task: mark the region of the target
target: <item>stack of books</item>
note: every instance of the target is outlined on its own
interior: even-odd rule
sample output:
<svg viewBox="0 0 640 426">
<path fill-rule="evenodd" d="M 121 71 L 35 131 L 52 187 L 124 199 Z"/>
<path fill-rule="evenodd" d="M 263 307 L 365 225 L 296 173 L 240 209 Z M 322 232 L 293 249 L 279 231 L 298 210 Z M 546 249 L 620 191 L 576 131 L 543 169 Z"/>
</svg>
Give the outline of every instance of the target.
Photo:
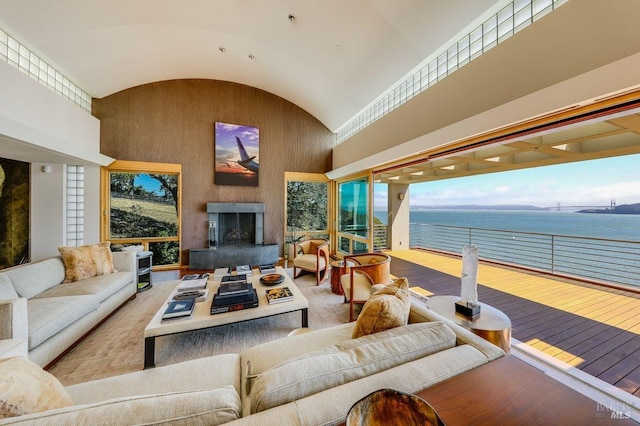
<svg viewBox="0 0 640 426">
<path fill-rule="evenodd" d="M 174 321 L 172 320 L 188 319 L 192 318 L 194 309 L 196 304 L 195 299 L 187 299 L 185 300 L 174 300 L 169 302 L 167 307 L 162 317 L 161 322 Z"/>
<path fill-rule="evenodd" d="M 266 297 L 269 304 L 273 304 L 291 301 L 294 299 L 293 293 L 291 291 L 288 287 L 280 287 L 278 288 L 272 288 L 266 290 Z"/>
<path fill-rule="evenodd" d="M 245 309 L 254 308 L 258 306 L 258 301 L 257 294 L 251 283 L 247 281 L 247 276 L 243 274 L 239 275 L 229 275 L 222 277 L 218 290 L 213 299 L 210 312 L 212 314 L 216 314 Z"/>
</svg>

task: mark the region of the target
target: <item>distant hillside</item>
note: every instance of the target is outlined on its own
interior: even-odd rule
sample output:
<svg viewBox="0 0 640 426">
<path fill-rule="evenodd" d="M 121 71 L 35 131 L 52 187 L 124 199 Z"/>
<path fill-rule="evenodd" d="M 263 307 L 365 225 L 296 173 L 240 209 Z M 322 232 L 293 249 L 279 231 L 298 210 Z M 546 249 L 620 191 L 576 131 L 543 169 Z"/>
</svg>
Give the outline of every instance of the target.
<svg viewBox="0 0 640 426">
<path fill-rule="evenodd" d="M 531 211 L 546 211 L 550 208 L 543 208 L 531 205 L 451 205 L 449 206 L 411 206 L 411 210 L 444 210 L 442 209 L 451 210 L 508 210 Z"/>
<path fill-rule="evenodd" d="M 612 209 L 608 208 L 604 209 L 587 209 L 578 211 L 578 213 L 584 213 L 607 214 L 640 214 L 640 203 L 636 203 L 634 204 L 629 204 L 617 206 Z"/>
</svg>

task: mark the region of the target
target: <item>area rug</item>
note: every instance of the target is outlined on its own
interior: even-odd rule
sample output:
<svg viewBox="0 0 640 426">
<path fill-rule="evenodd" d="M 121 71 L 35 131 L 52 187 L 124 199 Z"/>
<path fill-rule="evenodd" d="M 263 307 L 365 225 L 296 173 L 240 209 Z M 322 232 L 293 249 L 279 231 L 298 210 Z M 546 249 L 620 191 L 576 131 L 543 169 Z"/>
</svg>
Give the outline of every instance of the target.
<svg viewBox="0 0 640 426">
<path fill-rule="evenodd" d="M 162 281 L 155 280 L 151 290 L 140 293 L 117 312 L 54 366 L 49 371 L 65 385 L 69 385 L 141 370 L 143 366 L 144 344 L 143 330 L 161 305 L 169 296 L 176 284 L 176 280 Z M 170 336 L 156 338 L 156 367 L 222 353 L 236 353 L 260 343 L 286 337 L 292 330 L 301 326 L 301 312 L 296 312 Z M 320 329 L 348 322 L 349 316 L 349 305 L 343 303 L 343 297 L 331 292 L 329 279 L 317 287 L 314 275 L 308 274 L 293 280 L 309 302 L 309 328 Z M 292 277 L 292 269 L 288 273 Z"/>
</svg>

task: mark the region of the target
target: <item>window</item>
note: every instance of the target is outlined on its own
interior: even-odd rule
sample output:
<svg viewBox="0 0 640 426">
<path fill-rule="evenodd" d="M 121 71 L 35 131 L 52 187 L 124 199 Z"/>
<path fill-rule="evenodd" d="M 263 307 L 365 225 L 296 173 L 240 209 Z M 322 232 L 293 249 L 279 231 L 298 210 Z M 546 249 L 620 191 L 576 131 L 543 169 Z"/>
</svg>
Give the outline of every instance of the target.
<svg viewBox="0 0 640 426">
<path fill-rule="evenodd" d="M 329 239 L 329 183 L 325 175 L 320 174 L 298 173 L 286 172 L 285 177 L 286 188 L 285 195 L 286 217 L 285 246 L 288 251 L 288 245 L 294 242 L 309 238 L 322 238 Z"/>
<path fill-rule="evenodd" d="M 153 252 L 153 266 L 174 266 L 180 264 L 180 211 L 181 165 L 117 161 L 103 170 L 102 181 L 102 201 L 103 221 L 101 225 L 102 240 L 110 240 L 115 251 L 131 245 L 142 245 L 144 250 Z"/>
</svg>

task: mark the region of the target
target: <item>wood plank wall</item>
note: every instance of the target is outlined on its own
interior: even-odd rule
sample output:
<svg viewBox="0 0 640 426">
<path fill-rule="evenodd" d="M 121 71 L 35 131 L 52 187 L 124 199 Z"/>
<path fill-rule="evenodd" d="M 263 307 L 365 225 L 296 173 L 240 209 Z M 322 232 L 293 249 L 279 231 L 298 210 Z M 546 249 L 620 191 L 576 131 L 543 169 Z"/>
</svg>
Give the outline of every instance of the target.
<svg viewBox="0 0 640 426">
<path fill-rule="evenodd" d="M 323 173 L 331 170 L 331 152 L 335 142 L 335 135 L 309 113 L 284 99 L 259 89 L 235 83 L 213 80 L 188 79 L 158 82 L 127 89 L 104 98 L 93 100 L 92 114 L 100 120 L 101 153 L 120 160 L 172 163 L 181 163 L 183 168 L 182 195 L 182 265 L 188 264 L 188 249 L 206 247 L 207 235 L 206 202 L 260 202 L 265 204 L 265 242 L 277 242 L 283 252 L 284 208 L 284 171 Z M 215 121 L 259 127 L 260 139 L 260 171 L 258 187 L 248 187 L 216 185 L 214 181 L 214 129 Z"/>
</svg>

